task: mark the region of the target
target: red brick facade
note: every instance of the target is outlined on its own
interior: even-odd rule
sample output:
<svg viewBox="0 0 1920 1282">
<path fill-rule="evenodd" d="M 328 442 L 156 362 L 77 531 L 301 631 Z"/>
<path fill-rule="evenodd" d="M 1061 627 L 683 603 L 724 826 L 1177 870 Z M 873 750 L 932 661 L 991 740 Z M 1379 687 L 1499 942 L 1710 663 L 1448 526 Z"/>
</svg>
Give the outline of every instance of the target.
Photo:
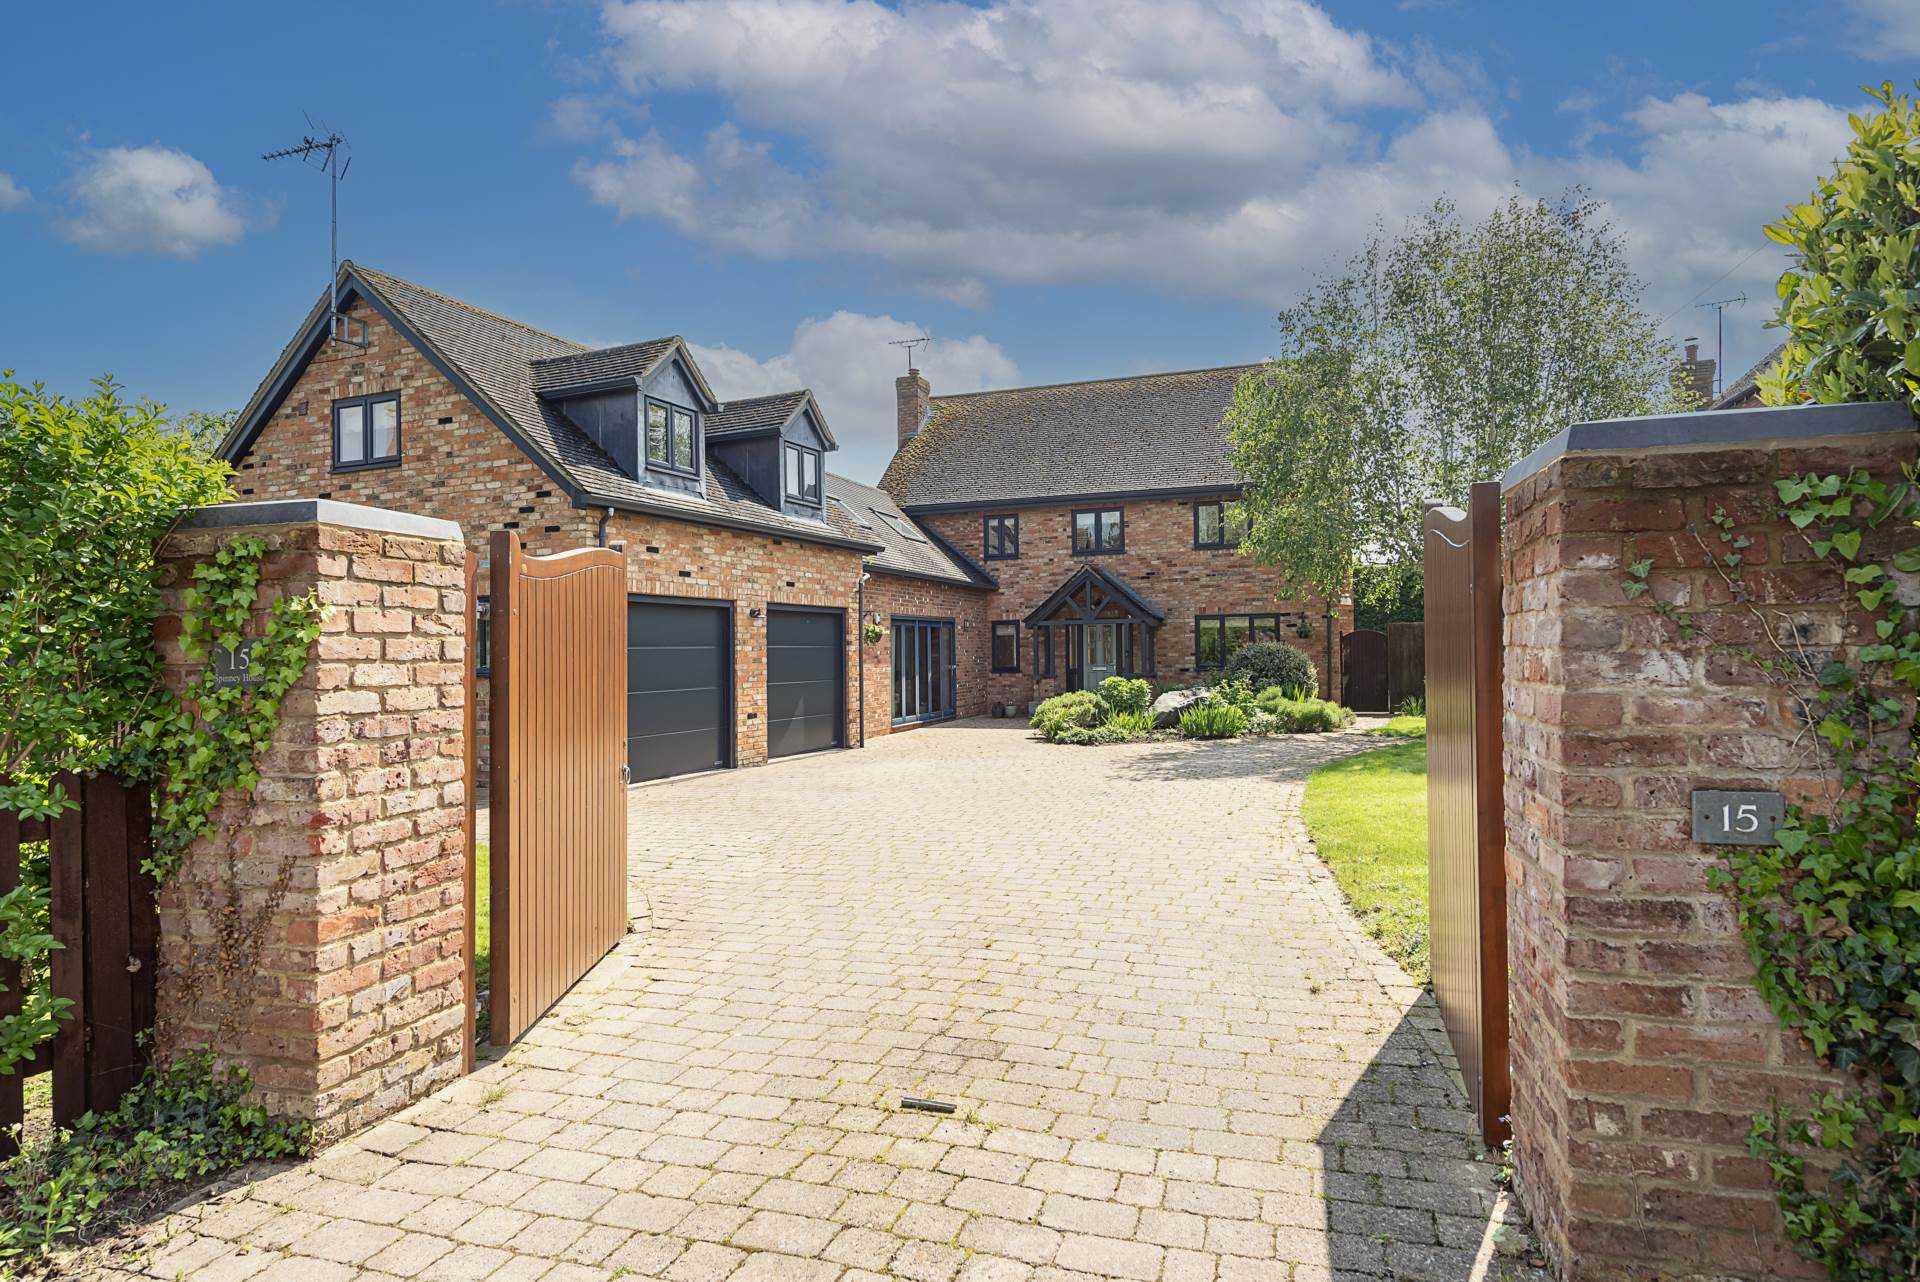
<svg viewBox="0 0 1920 1282">
<path fill-rule="evenodd" d="M 888 629 L 889 636 L 874 644 L 862 646 L 865 669 L 868 737 L 882 735 L 892 730 L 892 626 L 899 617 L 953 620 L 955 628 L 957 715 L 964 717 L 984 715 L 989 711 L 987 676 L 990 665 L 987 620 L 989 605 L 997 595 L 989 591 L 909 577 L 875 572 L 865 586 L 865 619 Z"/>
<path fill-rule="evenodd" d="M 1195 616 L 1271 612 L 1280 615 L 1280 639 L 1302 650 L 1315 663 L 1324 691 L 1338 692 L 1338 636 L 1352 629 L 1352 604 L 1342 603 L 1329 662 L 1325 609 L 1322 603 L 1277 599 L 1279 581 L 1276 572 L 1231 549 L 1195 549 L 1193 498 L 1090 502 L 1070 505 L 996 508 L 992 512 L 1019 514 L 1019 558 L 984 562 L 982 511 L 923 515 L 923 522 L 995 575 L 1001 586 L 986 602 L 988 621 L 1022 620 L 1083 566 L 1091 564 L 1116 575 L 1166 616 L 1156 635 L 1154 666 L 1156 680 L 1163 685 L 1186 685 L 1207 679 L 1195 670 Z M 1020 673 L 988 675 L 988 697 L 992 702 L 1024 704 L 1060 691 L 1066 682 L 1065 654 L 1057 651 L 1051 679 L 1034 674 L 1035 646 L 1024 630 Z M 1071 547 L 1072 512 L 1095 507 L 1121 507 L 1124 512 L 1124 552 L 1109 555 L 1075 556 Z M 1303 620 L 1311 624 L 1312 637 L 1299 638 L 1293 626 Z"/>
<path fill-rule="evenodd" d="M 1770 517 L 1774 477 L 1864 466 L 1892 474 L 1915 454 L 1910 432 L 1801 447 L 1783 443 L 1568 455 L 1507 490 L 1505 542 L 1505 740 L 1514 1140 L 1522 1196 L 1567 1280 L 1823 1277 L 1785 1243 L 1766 1171 L 1744 1151 L 1751 1116 L 1774 1096 L 1797 1106 L 1825 1079 L 1808 1047 L 1782 1030 L 1751 985 L 1752 967 L 1728 902 L 1706 880 L 1720 855 L 1690 841 L 1690 791 L 1703 788 L 1776 789 L 1797 800 L 1818 797 L 1811 750 L 1791 703 L 1755 669 L 1717 648 L 1679 643 L 1668 622 L 1622 592 L 1628 562 L 1651 559 L 1651 593 L 1694 613 L 1715 639 L 1735 645 L 1763 640 L 1763 630 L 1791 625 L 1816 646 L 1855 646 L 1871 638 L 1832 567 L 1815 567 L 1800 535 Z M 1724 510 L 1752 542 L 1742 553 L 1759 612 L 1730 602 L 1726 584 L 1705 562 L 1723 550 L 1711 520 Z"/>
<path fill-rule="evenodd" d="M 600 512 L 573 508 L 561 487 L 439 372 L 430 361 L 361 300 L 348 310 L 369 325 L 369 348 L 324 347 L 300 374 L 283 403 L 238 463 L 237 487 L 243 500 L 322 496 L 456 521 L 483 559 L 480 592 L 487 592 L 484 559 L 491 530 L 516 529 L 530 552 L 541 554 L 597 545 Z M 626 545 L 630 593 L 734 602 L 735 760 L 740 765 L 766 761 L 765 607 L 770 603 L 821 606 L 846 611 L 848 641 L 848 741 L 858 741 L 853 611 L 862 558 L 854 550 L 617 511 L 607 524 L 607 540 Z M 398 390 L 401 394 L 401 460 L 397 466 L 348 472 L 332 472 L 331 416 L 334 399 Z M 481 685 L 482 762 L 485 758 L 485 682 Z"/>
</svg>

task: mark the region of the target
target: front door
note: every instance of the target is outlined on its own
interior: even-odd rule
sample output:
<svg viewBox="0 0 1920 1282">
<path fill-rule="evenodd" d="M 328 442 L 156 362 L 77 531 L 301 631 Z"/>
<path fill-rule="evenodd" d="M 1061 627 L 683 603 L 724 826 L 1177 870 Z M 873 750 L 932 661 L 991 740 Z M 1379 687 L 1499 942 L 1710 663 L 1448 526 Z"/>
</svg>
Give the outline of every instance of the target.
<svg viewBox="0 0 1920 1282">
<path fill-rule="evenodd" d="M 1104 679 L 1117 675 L 1117 623 L 1086 624 L 1085 638 L 1084 689 L 1096 690 Z"/>
</svg>

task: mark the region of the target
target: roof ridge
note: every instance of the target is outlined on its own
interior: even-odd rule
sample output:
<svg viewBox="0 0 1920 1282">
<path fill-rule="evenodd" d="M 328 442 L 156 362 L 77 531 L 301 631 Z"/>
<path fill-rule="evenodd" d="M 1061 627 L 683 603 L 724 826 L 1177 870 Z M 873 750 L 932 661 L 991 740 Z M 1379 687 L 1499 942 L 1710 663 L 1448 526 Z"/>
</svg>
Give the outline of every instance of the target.
<svg viewBox="0 0 1920 1282">
<path fill-rule="evenodd" d="M 580 351 L 552 357 L 534 358 L 530 363 L 538 365 L 612 352 L 617 352 L 663 344 L 686 346 L 683 336 L 673 334 L 599 347 L 583 347 Z M 544 331 L 532 330 L 538 334 Z M 548 333 L 547 337 L 556 337 Z M 562 339 L 557 341 L 570 342 Z M 521 326 L 529 329 L 533 327 Z"/>
<path fill-rule="evenodd" d="M 763 394 L 758 396 L 733 398 L 722 402 L 722 406 L 732 406 L 806 396 L 811 395 L 811 388 L 801 388 L 780 392 Z"/>
<path fill-rule="evenodd" d="M 1256 361 L 1245 363 L 1177 370 L 1170 370 L 1086 380 L 1071 380 L 1052 383 L 1006 388 L 988 389 L 932 396 L 929 401 L 954 400 L 981 396 L 1097 385 L 1196 374 L 1220 372 L 1228 370 L 1260 368 L 1265 362 Z"/>
<path fill-rule="evenodd" d="M 348 259 L 343 261 L 342 267 L 360 273 L 367 273 L 418 291 L 481 316 L 578 349 L 581 353 L 596 350 L 549 332 L 477 306 L 411 280 Z"/>
</svg>

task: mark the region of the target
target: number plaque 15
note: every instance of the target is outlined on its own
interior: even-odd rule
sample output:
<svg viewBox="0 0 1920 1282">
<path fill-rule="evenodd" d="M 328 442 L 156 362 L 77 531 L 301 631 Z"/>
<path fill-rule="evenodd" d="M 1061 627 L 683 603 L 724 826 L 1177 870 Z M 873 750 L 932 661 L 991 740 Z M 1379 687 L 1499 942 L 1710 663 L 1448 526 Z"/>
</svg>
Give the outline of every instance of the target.
<svg viewBox="0 0 1920 1282">
<path fill-rule="evenodd" d="M 1773 844 L 1775 835 L 1784 820 L 1784 798 L 1779 792 L 1763 791 L 1697 790 L 1692 793 L 1692 841 L 1703 844 L 1767 846 Z"/>
</svg>

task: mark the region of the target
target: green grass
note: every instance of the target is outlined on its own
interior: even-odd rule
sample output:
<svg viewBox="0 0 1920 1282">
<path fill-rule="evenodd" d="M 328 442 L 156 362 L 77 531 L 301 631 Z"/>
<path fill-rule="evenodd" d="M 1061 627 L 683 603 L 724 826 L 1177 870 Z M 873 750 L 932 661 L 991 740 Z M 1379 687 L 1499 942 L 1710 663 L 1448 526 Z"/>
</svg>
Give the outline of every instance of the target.
<svg viewBox="0 0 1920 1282">
<path fill-rule="evenodd" d="M 1401 744 L 1330 762 L 1312 773 L 1303 801 L 1305 822 L 1319 852 L 1367 930 L 1410 975 L 1424 983 L 1429 977 L 1426 745 L 1422 742 Z"/>
<path fill-rule="evenodd" d="M 475 966 L 476 984 L 484 986 L 488 981 L 490 961 L 490 853 L 488 844 L 480 843 L 476 846 L 475 916 L 476 926 Z"/>
<path fill-rule="evenodd" d="M 1423 714 L 1418 716 L 1398 715 L 1393 717 L 1381 726 L 1369 728 L 1365 733 L 1373 735 L 1424 739 L 1426 735 L 1426 718 Z"/>
</svg>

